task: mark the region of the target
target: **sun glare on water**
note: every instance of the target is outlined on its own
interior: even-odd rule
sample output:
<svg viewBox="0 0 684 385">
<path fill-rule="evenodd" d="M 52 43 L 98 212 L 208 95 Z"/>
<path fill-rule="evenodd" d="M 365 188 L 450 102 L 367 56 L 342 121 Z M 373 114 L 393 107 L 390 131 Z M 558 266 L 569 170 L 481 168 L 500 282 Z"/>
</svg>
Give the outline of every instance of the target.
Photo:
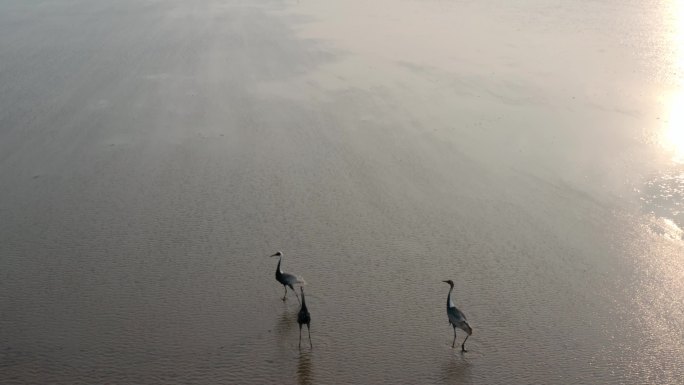
<svg viewBox="0 0 684 385">
<path fill-rule="evenodd" d="M 664 135 L 665 145 L 673 154 L 673 161 L 680 164 L 684 164 L 684 92 L 681 91 L 673 96 L 670 103 L 670 111 Z"/>
<path fill-rule="evenodd" d="M 671 43 L 674 48 L 674 52 L 675 58 L 673 71 L 676 72 L 676 90 L 671 96 L 667 105 L 668 111 L 665 122 L 666 126 L 663 134 L 664 146 L 667 150 L 672 152 L 672 157 L 673 161 L 679 164 L 684 164 L 684 0 L 679 0 L 672 3 L 673 8 L 672 13 L 673 33 Z"/>
</svg>

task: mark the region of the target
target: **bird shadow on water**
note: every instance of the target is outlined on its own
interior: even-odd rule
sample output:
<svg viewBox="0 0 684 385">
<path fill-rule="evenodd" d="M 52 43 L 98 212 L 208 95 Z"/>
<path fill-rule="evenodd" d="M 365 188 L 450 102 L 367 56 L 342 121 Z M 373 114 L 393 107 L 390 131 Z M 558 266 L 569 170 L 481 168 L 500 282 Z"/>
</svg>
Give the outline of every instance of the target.
<svg viewBox="0 0 684 385">
<path fill-rule="evenodd" d="M 303 351 L 299 353 L 299 359 L 297 367 L 297 379 L 299 385 L 308 385 L 313 384 L 312 375 L 312 366 L 311 359 L 313 353 L 310 351 Z"/>
</svg>

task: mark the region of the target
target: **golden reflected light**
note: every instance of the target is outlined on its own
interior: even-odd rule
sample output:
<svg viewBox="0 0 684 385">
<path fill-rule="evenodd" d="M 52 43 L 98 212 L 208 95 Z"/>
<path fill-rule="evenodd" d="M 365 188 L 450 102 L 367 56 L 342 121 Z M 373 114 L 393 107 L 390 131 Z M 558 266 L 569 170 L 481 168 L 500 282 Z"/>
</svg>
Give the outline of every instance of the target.
<svg viewBox="0 0 684 385">
<path fill-rule="evenodd" d="M 671 36 L 670 43 L 673 48 L 673 63 L 674 83 L 675 89 L 668 99 L 665 123 L 666 125 L 662 135 L 665 148 L 672 153 L 672 160 L 677 163 L 684 164 L 684 0 L 674 0 L 671 4 L 671 29 L 673 32 Z"/>
<path fill-rule="evenodd" d="M 672 96 L 669 105 L 669 116 L 666 122 L 667 126 L 664 135 L 665 147 L 673 153 L 673 161 L 684 164 L 684 92 L 680 91 Z"/>
</svg>

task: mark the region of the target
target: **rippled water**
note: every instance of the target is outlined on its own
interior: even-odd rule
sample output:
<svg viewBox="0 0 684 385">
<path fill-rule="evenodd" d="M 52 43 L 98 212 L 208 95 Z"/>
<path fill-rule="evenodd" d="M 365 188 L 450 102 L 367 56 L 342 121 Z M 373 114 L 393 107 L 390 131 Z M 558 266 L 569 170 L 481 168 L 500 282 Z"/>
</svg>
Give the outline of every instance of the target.
<svg viewBox="0 0 684 385">
<path fill-rule="evenodd" d="M 412 1 L 408 0 L 348 1 L 63 1 L 29 2 L 9 0 L 0 5 L 0 384 L 182 383 L 406 383 L 680 383 L 684 375 L 684 283 L 681 146 L 678 112 L 682 94 L 684 15 L 677 1 Z M 274 280 L 276 250 L 284 251 L 283 270 L 305 276 L 314 348 L 298 350 L 297 300 L 281 301 L 282 287 Z M 445 279 L 455 280 L 454 299 L 474 327 L 466 355 L 450 347 L 453 335 L 444 310 L 448 290 Z"/>
<path fill-rule="evenodd" d="M 657 217 L 662 218 L 669 223 L 669 227 L 677 234 L 681 235 L 681 230 L 684 226 L 684 174 L 674 173 L 665 173 L 654 177 L 646 182 L 642 190 L 641 200 L 646 210 L 650 213 Z"/>
</svg>

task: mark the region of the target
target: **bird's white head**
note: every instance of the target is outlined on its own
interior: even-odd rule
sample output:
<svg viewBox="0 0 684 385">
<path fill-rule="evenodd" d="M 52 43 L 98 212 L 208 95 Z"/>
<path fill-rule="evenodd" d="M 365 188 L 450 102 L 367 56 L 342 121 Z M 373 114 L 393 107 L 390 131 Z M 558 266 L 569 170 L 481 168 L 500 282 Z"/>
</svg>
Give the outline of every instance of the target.
<svg viewBox="0 0 684 385">
<path fill-rule="evenodd" d="M 454 286 L 454 282 L 451 280 L 445 280 L 441 282 L 449 283 L 447 284 L 451 285 L 449 286 L 453 288 Z"/>
<path fill-rule="evenodd" d="M 271 257 L 279 257 L 283 255 L 284 254 L 280 251 L 277 251 L 276 253 L 270 256 Z"/>
</svg>

